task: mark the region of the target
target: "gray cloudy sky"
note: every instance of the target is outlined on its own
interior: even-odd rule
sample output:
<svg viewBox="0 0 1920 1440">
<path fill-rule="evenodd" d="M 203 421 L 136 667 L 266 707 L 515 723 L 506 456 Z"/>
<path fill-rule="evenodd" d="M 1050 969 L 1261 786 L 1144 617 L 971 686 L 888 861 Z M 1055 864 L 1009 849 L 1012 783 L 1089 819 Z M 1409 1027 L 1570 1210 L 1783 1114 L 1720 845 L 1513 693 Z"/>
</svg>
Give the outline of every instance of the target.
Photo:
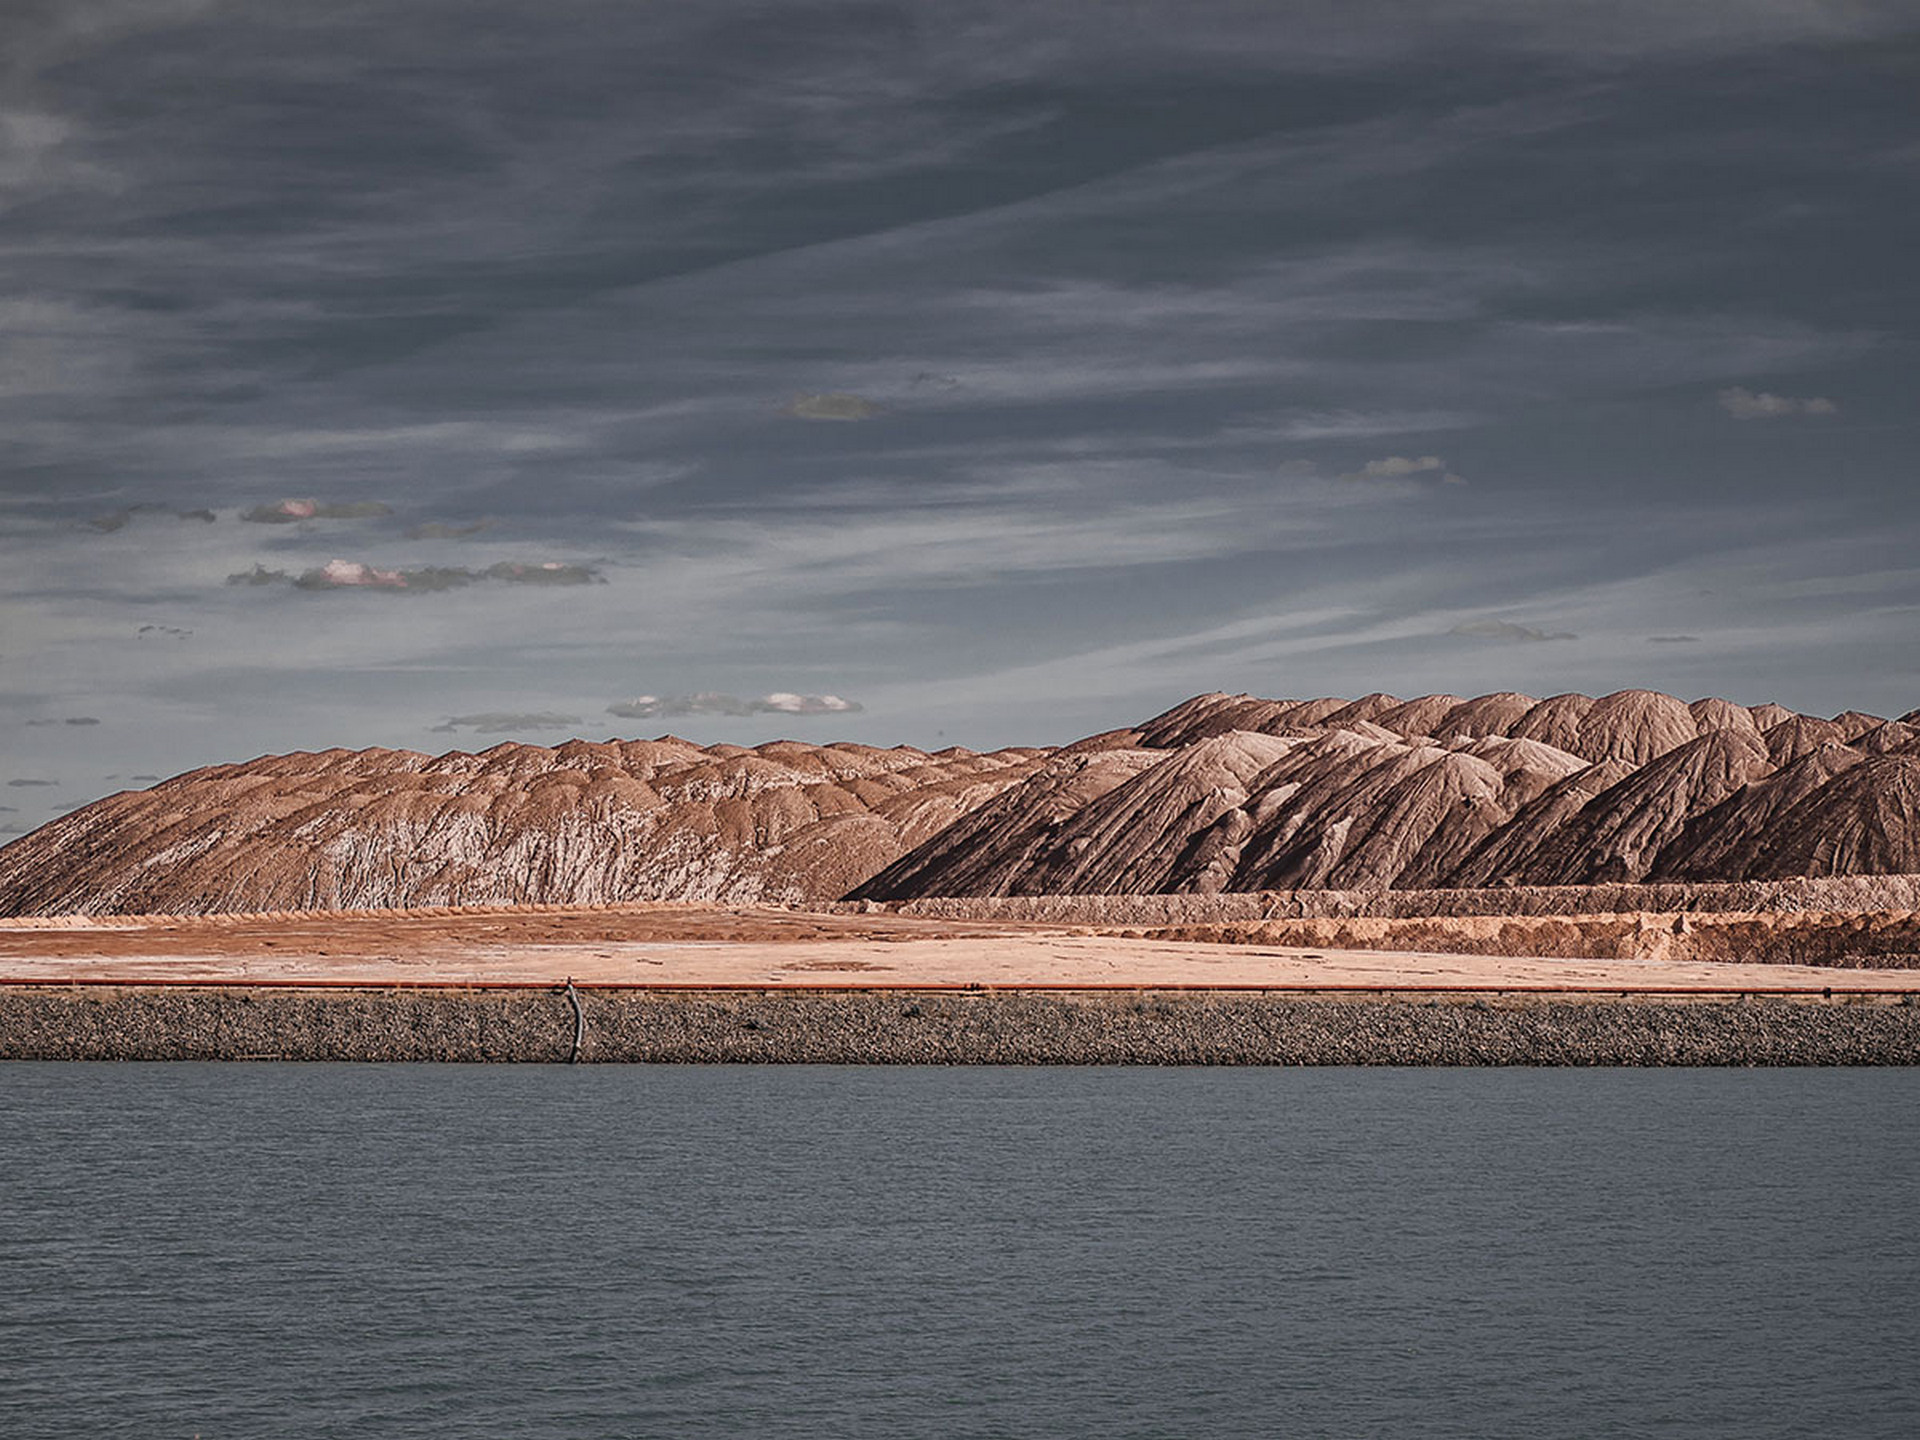
<svg viewBox="0 0 1920 1440">
<path fill-rule="evenodd" d="M 1920 705 L 1920 500 L 1914 479 L 1920 23 L 1905 0 L 1366 0 L 1236 3 L 663 4 L 406 0 L 303 6 L 199 0 L 14 0 L 0 24 L 0 766 L 17 827 L 150 774 L 273 750 L 676 733 L 751 743 L 778 735 L 972 746 L 1065 740 L 1214 688 L 1280 694 L 1658 688 L 1824 711 Z"/>
</svg>

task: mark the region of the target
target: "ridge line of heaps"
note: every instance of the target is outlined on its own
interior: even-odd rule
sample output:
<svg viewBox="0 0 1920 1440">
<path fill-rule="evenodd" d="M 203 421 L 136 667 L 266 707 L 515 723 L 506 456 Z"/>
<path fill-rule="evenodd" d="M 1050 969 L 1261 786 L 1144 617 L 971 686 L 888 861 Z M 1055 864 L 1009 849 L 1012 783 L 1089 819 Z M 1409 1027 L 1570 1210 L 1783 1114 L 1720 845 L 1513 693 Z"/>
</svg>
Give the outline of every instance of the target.
<svg viewBox="0 0 1920 1440">
<path fill-rule="evenodd" d="M 1137 729 L 1058 753 L 1029 776 L 865 883 L 850 898 L 882 900 L 953 896 L 1483 888 L 1663 882 L 1697 883 L 1920 872 L 1920 711 L 1891 721 L 1850 711 L 1831 720 L 1710 699 L 1687 703 L 1652 691 L 1626 691 L 1597 699 L 1571 694 L 1540 700 L 1516 694 L 1276 701 L 1218 693 L 1192 698 Z"/>
<path fill-rule="evenodd" d="M 1266 700 L 1244 695 L 1198 695 L 1138 727 L 1099 734 L 1060 749 L 1025 747 L 987 753 L 779 741 L 751 748 L 675 739 L 497 746 L 478 754 L 331 750 L 212 767 L 86 805 L 0 850 L 0 914 L 124 914 L 683 900 L 804 904 L 829 900 L 1319 889 L 1370 890 L 1729 881 L 1920 872 L 1920 710 L 1891 721 L 1850 711 L 1828 721 L 1785 709 L 1626 691 L 1596 699 L 1579 695 Z"/>
</svg>

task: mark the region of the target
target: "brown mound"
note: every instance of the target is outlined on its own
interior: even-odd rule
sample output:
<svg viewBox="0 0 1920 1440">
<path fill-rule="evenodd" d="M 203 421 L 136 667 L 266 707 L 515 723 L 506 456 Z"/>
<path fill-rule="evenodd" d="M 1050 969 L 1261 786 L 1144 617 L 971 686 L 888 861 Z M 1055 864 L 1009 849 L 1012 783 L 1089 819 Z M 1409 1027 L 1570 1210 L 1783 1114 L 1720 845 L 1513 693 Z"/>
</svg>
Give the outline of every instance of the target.
<svg viewBox="0 0 1920 1440">
<path fill-rule="evenodd" d="M 1440 737 L 1440 725 L 1462 702 L 1460 697 L 1448 694 L 1433 694 L 1406 701 L 1371 717 L 1376 724 L 1405 737 Z"/>
<path fill-rule="evenodd" d="M 1824 745 L 1833 744 L 1846 744 L 1849 738 L 1842 727 L 1831 721 L 1809 716 L 1797 715 L 1765 730 L 1764 739 L 1774 765 L 1783 767 Z"/>
<path fill-rule="evenodd" d="M 1860 712 L 1849 710 L 1834 717 L 1832 722 L 1841 732 L 1843 739 L 1850 743 L 1885 723 L 1884 718 Z"/>
<path fill-rule="evenodd" d="M 1861 750 L 1831 740 L 1804 754 L 1774 774 L 1748 785 L 1715 807 L 1696 815 L 1661 853 L 1648 879 L 1684 881 L 1695 877 L 1750 872 L 1756 850 L 1776 833 L 1782 815 L 1867 757 Z"/>
<path fill-rule="evenodd" d="M 1780 813 L 1775 823 L 1730 857 L 1730 863 L 1744 864 L 1752 878 L 1920 872 L 1920 755 L 1894 754 L 1866 758 Z"/>
<path fill-rule="evenodd" d="M 1773 772 L 1765 747 L 1758 736 L 1723 730 L 1708 733 L 1660 756 L 1594 797 L 1519 869 L 1517 883 L 1533 885 L 1597 884 L 1641 881 L 1647 876 L 1662 849 L 1680 834 L 1689 818 L 1717 805 L 1749 783 Z"/>
<path fill-rule="evenodd" d="M 1535 698 L 1513 692 L 1499 692 L 1462 702 L 1450 710 L 1431 733 L 1438 739 L 1445 740 L 1457 735 L 1473 737 L 1495 736 L 1514 737 L 1519 722 L 1540 703 Z"/>
<path fill-rule="evenodd" d="M 632 899 L 797 900 L 833 898 L 1022 778 L 1048 753 L 1024 748 L 984 755 L 836 745 L 697 746 L 671 738 L 545 747 L 506 743 L 476 755 L 377 750 L 285 755 L 193 772 L 141 792 L 126 792 L 77 810 L 0 851 L 0 913 L 171 913 L 543 902 L 600 903 Z"/>
<path fill-rule="evenodd" d="M 1865 753 L 1920 760 L 1920 735 L 1899 722 L 1875 722 L 1856 750 L 1836 738 L 1857 725 L 1794 715 L 1761 731 L 1778 706 L 1751 710 L 1719 699 L 1684 703 L 1650 691 L 1623 691 L 1597 700 L 1574 694 L 1538 701 L 1514 693 L 1454 703 L 1449 696 L 1279 703 L 1242 696 L 1202 696 L 1144 728 L 1175 757 L 1102 795 L 1084 815 L 1024 815 L 1025 798 L 1009 793 L 999 818 L 1018 843 L 1001 843 L 990 823 L 966 828 L 969 863 L 982 875 L 987 855 L 1006 861 L 1042 828 L 1049 834 L 975 890 L 922 885 L 953 837 L 940 836 L 854 893 L 861 898 L 902 900 L 935 895 L 1011 896 L 1568 886 L 1638 882 L 1652 876 L 1703 882 L 1818 874 L 1897 873 L 1911 862 L 1901 844 L 1920 824 L 1896 805 L 1863 814 L 1865 796 L 1826 791 Z M 1258 776 L 1217 777 L 1201 759 L 1202 749 L 1243 743 L 1225 726 L 1243 721 L 1291 742 Z M 1860 834 L 1839 841 L 1832 860 L 1781 848 L 1783 832 L 1815 814 Z M 1796 767 L 1793 759 L 1816 751 L 1822 758 Z M 1408 731 L 1443 731 L 1444 743 Z"/>
<path fill-rule="evenodd" d="M 171 913 L 490 903 L 596 903 L 657 899 L 805 902 L 834 898 L 1116 896 L 1314 889 L 1365 892 L 1588 885 L 1660 878 L 1691 883 L 1920 871 L 1920 726 L 1847 712 L 1833 721 L 1631 689 L 1596 699 L 1580 695 L 1273 700 L 1220 693 L 1196 696 L 1139 727 L 1107 731 L 1059 750 L 939 751 L 775 742 L 751 748 L 679 740 L 498 746 L 481 754 L 334 750 L 218 766 L 87 806 L 0 850 L 0 913 Z"/>
<path fill-rule="evenodd" d="M 1521 883 L 1521 876 L 1555 836 L 1598 796 L 1634 773 L 1619 760 L 1584 767 L 1552 785 L 1518 812 L 1508 824 L 1495 832 L 1469 853 L 1447 878 L 1445 885 L 1459 888 L 1510 887 Z"/>
</svg>

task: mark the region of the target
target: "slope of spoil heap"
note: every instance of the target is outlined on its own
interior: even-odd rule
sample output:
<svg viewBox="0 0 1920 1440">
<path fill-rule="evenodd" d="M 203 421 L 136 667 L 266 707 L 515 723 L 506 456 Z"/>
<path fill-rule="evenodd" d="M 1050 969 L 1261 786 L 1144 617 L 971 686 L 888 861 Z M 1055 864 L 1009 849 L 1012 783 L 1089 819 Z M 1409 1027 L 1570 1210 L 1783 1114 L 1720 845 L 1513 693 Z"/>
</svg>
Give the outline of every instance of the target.
<svg viewBox="0 0 1920 1440">
<path fill-rule="evenodd" d="M 988 754 L 775 742 L 751 749 L 674 740 L 498 746 L 480 754 L 333 750 L 210 768 L 83 807 L 0 850 L 0 914 L 163 913 L 683 899 L 791 903 L 993 896 L 1207 894 L 1259 891 L 1413 891 L 1735 881 L 1920 872 L 1920 711 L 1892 721 L 1850 712 L 1828 720 L 1784 710 L 1629 690 L 1597 699 L 1581 695 L 1269 700 L 1220 694 L 1197 696 L 1137 728 L 1105 732 L 1061 749 L 1018 748 Z"/>
<path fill-rule="evenodd" d="M 907 854 L 853 892 L 854 899 L 901 900 L 937 896 L 1190 893 L 1284 890 L 1440 889 L 1753 880 L 1920 871 L 1920 712 L 1890 721 L 1849 711 L 1831 721 L 1711 698 L 1690 703 L 1649 691 L 1625 691 L 1607 696 L 1368 697 L 1290 701 L 1218 694 L 1198 696 L 1141 725 L 1133 741 L 1090 754 L 1060 752 L 981 809 Z"/>
<path fill-rule="evenodd" d="M 654 741 L 497 746 L 482 753 L 425 754 L 382 749 L 294 754 L 208 768 L 83 807 L 0 850 L 0 914 L 167 913 L 664 899 L 795 902 L 833 898 L 1024 776 L 1047 751 L 1016 749 L 989 754 L 776 742 L 753 748 L 704 746 L 669 737 Z"/>
</svg>

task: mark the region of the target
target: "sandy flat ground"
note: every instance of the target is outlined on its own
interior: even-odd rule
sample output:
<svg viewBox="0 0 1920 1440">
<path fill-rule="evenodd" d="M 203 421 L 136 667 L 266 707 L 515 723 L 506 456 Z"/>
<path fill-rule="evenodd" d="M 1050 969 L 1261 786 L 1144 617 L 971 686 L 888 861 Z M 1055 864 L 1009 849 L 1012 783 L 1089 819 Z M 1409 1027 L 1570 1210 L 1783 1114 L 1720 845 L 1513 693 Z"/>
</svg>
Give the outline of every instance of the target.
<svg viewBox="0 0 1920 1440">
<path fill-rule="evenodd" d="M 127 983 L 413 985 L 556 984 L 678 986 L 1101 988 L 1240 987 L 1420 990 L 1920 992 L 1920 970 L 1829 969 L 1802 966 L 1572 959 L 1229 946 L 1122 938 L 1081 927 L 943 921 L 885 915 L 839 915 L 765 908 L 659 905 L 587 910 L 493 910 L 94 921 L 0 921 L 0 983 Z"/>
</svg>

